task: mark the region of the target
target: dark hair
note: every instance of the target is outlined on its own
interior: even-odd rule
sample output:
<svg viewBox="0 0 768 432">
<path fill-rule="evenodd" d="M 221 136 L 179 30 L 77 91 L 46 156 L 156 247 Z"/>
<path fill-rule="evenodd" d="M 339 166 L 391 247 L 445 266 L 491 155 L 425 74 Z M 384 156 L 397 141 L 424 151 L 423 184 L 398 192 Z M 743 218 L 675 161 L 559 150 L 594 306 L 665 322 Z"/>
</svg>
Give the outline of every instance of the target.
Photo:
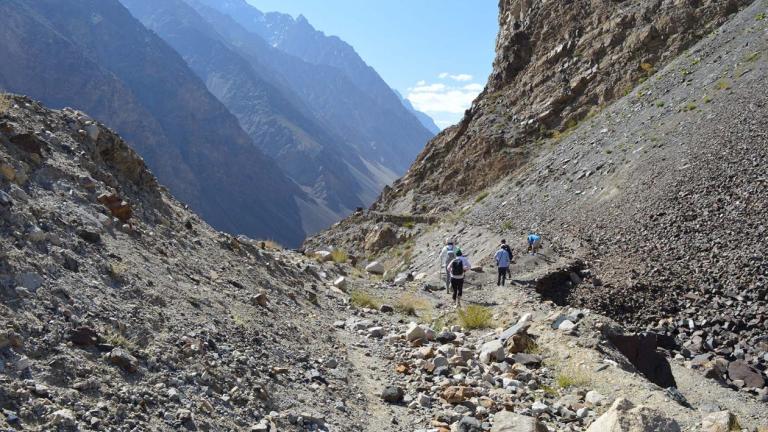
<svg viewBox="0 0 768 432">
<path fill-rule="evenodd" d="M 458 257 L 463 255 L 462 251 L 461 250 L 457 250 L 456 252 L 456 256 Z"/>
<path fill-rule="evenodd" d="M 506 240 L 504 239 L 502 239 L 501 242 L 501 244 L 506 244 Z"/>
</svg>

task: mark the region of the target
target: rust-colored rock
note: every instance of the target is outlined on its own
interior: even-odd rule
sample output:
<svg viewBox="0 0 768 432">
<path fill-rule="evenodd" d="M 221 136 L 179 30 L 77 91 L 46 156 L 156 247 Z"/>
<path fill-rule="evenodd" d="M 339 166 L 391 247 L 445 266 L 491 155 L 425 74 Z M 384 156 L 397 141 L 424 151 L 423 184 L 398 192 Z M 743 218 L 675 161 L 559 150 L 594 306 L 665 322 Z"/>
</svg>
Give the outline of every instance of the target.
<svg viewBox="0 0 768 432">
<path fill-rule="evenodd" d="M 118 195 L 110 193 L 106 193 L 98 196 L 98 201 L 110 210 L 111 214 L 125 224 L 132 216 L 132 208 L 127 202 L 121 199 Z"/>
<path fill-rule="evenodd" d="M 463 402 L 473 397 L 475 394 L 474 390 L 470 387 L 458 386 L 449 386 L 442 392 L 441 396 L 447 403 L 454 404 L 458 404 Z"/>
</svg>

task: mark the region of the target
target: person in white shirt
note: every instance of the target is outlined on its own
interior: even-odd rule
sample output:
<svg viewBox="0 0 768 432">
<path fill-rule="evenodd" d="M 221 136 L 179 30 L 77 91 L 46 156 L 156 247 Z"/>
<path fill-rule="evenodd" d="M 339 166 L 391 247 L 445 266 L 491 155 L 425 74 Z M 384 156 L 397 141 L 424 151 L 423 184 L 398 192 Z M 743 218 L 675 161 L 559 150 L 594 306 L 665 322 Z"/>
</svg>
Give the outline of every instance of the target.
<svg viewBox="0 0 768 432">
<path fill-rule="evenodd" d="M 471 269 L 470 261 L 462 254 L 462 250 L 457 248 L 455 252 L 457 256 L 446 266 L 446 270 L 450 277 L 453 301 L 456 307 L 461 307 L 461 299 L 463 292 L 464 277 L 465 273 Z"/>
<path fill-rule="evenodd" d="M 445 277 L 445 283 L 446 291 L 450 293 L 450 276 L 446 269 L 447 265 L 456 257 L 455 250 L 455 243 L 453 239 L 447 238 L 445 244 L 440 253 L 439 257 L 440 273 L 441 277 Z"/>
</svg>

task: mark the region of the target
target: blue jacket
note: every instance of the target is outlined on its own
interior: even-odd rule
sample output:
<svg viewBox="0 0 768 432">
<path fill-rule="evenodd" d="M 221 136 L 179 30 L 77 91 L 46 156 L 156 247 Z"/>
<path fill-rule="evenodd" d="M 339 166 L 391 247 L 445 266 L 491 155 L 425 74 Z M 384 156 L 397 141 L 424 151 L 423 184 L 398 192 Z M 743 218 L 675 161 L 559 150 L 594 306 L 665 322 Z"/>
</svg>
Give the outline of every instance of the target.
<svg viewBox="0 0 768 432">
<path fill-rule="evenodd" d="M 500 249 L 496 252 L 494 257 L 499 268 L 508 268 L 510 264 L 510 258 L 509 254 L 506 250 L 502 249 Z"/>
</svg>

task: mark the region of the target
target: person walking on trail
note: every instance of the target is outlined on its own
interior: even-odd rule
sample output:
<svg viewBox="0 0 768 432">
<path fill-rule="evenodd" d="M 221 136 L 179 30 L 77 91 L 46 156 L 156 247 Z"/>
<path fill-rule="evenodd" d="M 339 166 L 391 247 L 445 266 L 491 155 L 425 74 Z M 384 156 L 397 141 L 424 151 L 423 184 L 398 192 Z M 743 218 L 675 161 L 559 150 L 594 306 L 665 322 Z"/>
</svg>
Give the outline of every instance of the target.
<svg viewBox="0 0 768 432">
<path fill-rule="evenodd" d="M 532 255 L 536 255 L 541 246 L 541 238 L 538 234 L 532 233 L 527 236 L 528 247 L 528 251 Z"/>
<path fill-rule="evenodd" d="M 471 266 L 469 261 L 463 254 L 461 250 L 457 248 L 455 252 L 456 256 L 447 266 L 446 270 L 450 277 L 453 301 L 456 307 L 461 307 L 461 299 L 463 292 L 464 276 L 466 272 L 470 270 Z"/>
<path fill-rule="evenodd" d="M 509 257 L 510 263 L 511 264 L 513 257 L 513 255 L 510 246 L 507 244 L 505 239 L 502 239 L 500 248 L 504 250 L 508 253 Z M 508 266 L 508 272 L 507 276 L 511 279 L 511 271 Z"/>
<path fill-rule="evenodd" d="M 511 258 L 510 253 L 504 249 L 505 243 L 502 239 L 502 245 L 495 254 L 494 258 L 497 264 L 498 272 L 497 282 L 497 286 L 504 286 L 509 269 Z"/>
<path fill-rule="evenodd" d="M 446 291 L 450 293 L 451 284 L 450 279 L 450 273 L 446 269 L 449 263 L 453 261 L 456 257 L 456 249 L 454 240 L 450 238 L 446 238 L 445 245 L 442 249 L 439 256 L 439 263 L 441 271 L 440 270 L 441 277 L 445 276 L 445 283 Z"/>
</svg>

